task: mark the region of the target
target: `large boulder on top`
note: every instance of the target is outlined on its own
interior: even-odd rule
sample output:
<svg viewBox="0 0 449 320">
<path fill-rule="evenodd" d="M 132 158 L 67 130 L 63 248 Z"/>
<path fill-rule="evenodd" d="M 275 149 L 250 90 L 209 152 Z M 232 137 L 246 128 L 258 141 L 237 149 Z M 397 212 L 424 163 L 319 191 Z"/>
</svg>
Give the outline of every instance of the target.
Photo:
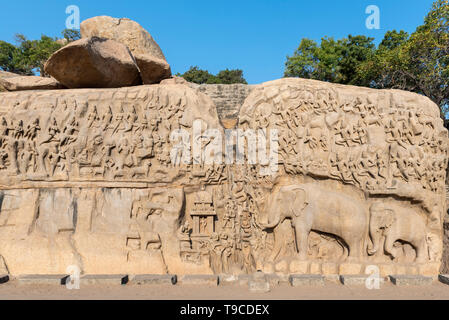
<svg viewBox="0 0 449 320">
<path fill-rule="evenodd" d="M 136 22 L 126 18 L 119 19 L 106 16 L 100 16 L 87 19 L 81 23 L 81 34 L 83 38 L 91 37 L 95 36 L 105 38 L 112 39 L 126 45 L 131 51 L 135 58 L 137 64 L 140 70 L 142 79 L 144 84 L 151 84 L 158 83 L 162 80 L 171 77 L 171 70 L 159 46 L 152 37 L 141 25 Z"/>
<path fill-rule="evenodd" d="M 13 91 L 36 90 L 44 90 L 61 89 L 65 88 L 63 85 L 53 78 L 42 77 L 36 76 L 23 76 L 15 75 L 2 78 L 0 76 L 0 87 L 4 87 L 8 91 Z"/>
<path fill-rule="evenodd" d="M 96 37 L 92 37 L 75 41 L 62 48 L 53 54 L 46 63 L 44 67 L 46 72 L 52 76 L 68 88 L 113 88 L 138 85 L 141 84 L 141 80 L 138 68 L 134 59 L 128 48 L 123 44 L 113 40 Z"/>
</svg>

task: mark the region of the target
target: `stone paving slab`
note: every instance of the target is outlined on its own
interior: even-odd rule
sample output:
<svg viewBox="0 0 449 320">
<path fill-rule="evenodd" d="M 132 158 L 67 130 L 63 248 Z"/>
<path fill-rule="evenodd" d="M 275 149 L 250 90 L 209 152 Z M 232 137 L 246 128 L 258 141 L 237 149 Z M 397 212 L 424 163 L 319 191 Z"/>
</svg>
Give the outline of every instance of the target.
<svg viewBox="0 0 449 320">
<path fill-rule="evenodd" d="M 144 275 L 135 275 L 130 281 L 130 283 L 134 284 L 145 285 L 161 285 L 168 284 L 175 285 L 177 282 L 177 276 L 175 275 L 160 275 L 146 274 L 148 275 L 142 274 Z"/>
<path fill-rule="evenodd" d="M 180 284 L 185 285 L 196 285 L 213 286 L 217 286 L 219 282 L 219 279 L 217 275 L 185 275 L 181 277 L 180 276 L 179 282 Z"/>
<path fill-rule="evenodd" d="M 128 275 L 82 275 L 80 278 L 80 285 L 122 285 L 127 284 L 129 280 Z"/>
<path fill-rule="evenodd" d="M 416 275 L 390 275 L 389 277 L 391 282 L 395 285 L 400 286 L 415 286 L 432 285 L 433 281 L 433 278 L 431 277 Z"/>
<path fill-rule="evenodd" d="M 368 278 L 368 276 L 364 275 L 340 275 L 340 282 L 345 285 L 350 286 L 366 286 L 366 282 Z M 384 278 L 380 277 L 379 279 L 380 283 L 381 284 L 385 282 Z"/>
<path fill-rule="evenodd" d="M 290 284 L 294 287 L 303 286 L 323 286 L 325 283 L 325 277 L 321 275 L 304 275 L 300 274 L 302 275 L 290 275 L 289 280 Z"/>
<path fill-rule="evenodd" d="M 44 285 L 65 285 L 67 280 L 69 276 L 67 275 L 19 275 L 17 278 L 18 283 L 21 284 Z"/>
<path fill-rule="evenodd" d="M 258 279 L 256 280 L 250 280 L 248 284 L 249 289 L 251 292 L 258 293 L 265 293 L 270 292 L 270 285 L 269 281 Z"/>
</svg>

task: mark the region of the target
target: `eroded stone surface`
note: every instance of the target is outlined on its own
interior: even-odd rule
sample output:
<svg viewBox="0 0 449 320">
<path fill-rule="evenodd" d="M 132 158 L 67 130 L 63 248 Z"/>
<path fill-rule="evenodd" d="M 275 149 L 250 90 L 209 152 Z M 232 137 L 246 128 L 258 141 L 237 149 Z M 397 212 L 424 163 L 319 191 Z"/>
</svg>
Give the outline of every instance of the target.
<svg viewBox="0 0 449 320">
<path fill-rule="evenodd" d="M 229 275 L 252 274 L 258 270 L 281 275 L 296 274 L 364 274 L 369 266 L 377 266 L 381 274 L 404 274 L 437 275 L 441 264 L 443 219 L 446 209 L 444 184 L 446 175 L 448 133 L 439 117 L 439 108 L 423 96 L 401 91 L 360 88 L 299 79 L 283 79 L 255 86 L 242 105 L 236 126 L 245 131 L 251 128 L 269 138 L 277 129 L 277 138 L 268 144 L 266 152 L 272 152 L 268 162 L 247 163 L 251 147 L 258 145 L 253 141 L 240 150 L 245 163 L 206 163 L 209 154 L 223 159 L 222 150 L 216 148 L 214 134 L 223 133 L 213 101 L 201 92 L 175 80 L 167 80 L 164 84 L 116 89 L 43 91 L 0 94 L 0 251 L 11 274 L 58 274 L 66 272 L 67 266 L 76 265 L 86 274 L 128 274 Z M 175 139 L 180 129 L 190 134 L 187 140 Z M 198 145 L 206 152 L 194 153 Z M 200 130 L 194 140 L 193 130 Z"/>
<path fill-rule="evenodd" d="M 108 39 L 96 37 L 91 37 L 72 42 L 57 51 L 49 58 L 44 67 L 46 72 L 52 76 L 65 86 L 69 88 L 114 88 L 138 85 L 142 83 L 138 68 L 134 58 L 126 46 L 116 41 Z"/>
<path fill-rule="evenodd" d="M 159 46 L 152 37 L 141 25 L 136 22 L 126 18 L 119 19 L 106 16 L 100 16 L 87 19 L 81 23 L 81 34 L 83 38 L 90 37 L 99 37 L 116 40 L 129 48 L 136 60 L 144 84 L 151 84 L 158 83 L 162 80 L 171 77 L 171 70 Z"/>
<path fill-rule="evenodd" d="M 0 87 L 4 88 L 8 91 L 38 90 L 44 90 L 61 89 L 66 88 L 56 80 L 52 78 L 48 78 L 35 76 L 19 76 L 15 76 L 7 77 L 0 77 Z"/>
</svg>

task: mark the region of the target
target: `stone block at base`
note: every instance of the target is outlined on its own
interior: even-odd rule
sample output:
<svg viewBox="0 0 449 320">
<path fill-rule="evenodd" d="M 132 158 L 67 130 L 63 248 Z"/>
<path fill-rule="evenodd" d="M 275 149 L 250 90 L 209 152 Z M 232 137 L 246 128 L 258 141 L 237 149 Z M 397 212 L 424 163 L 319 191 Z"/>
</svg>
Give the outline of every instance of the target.
<svg viewBox="0 0 449 320">
<path fill-rule="evenodd" d="M 128 275 L 83 275 L 80 279 L 80 285 L 123 285 L 127 284 L 129 280 Z"/>
<path fill-rule="evenodd" d="M 266 293 L 270 291 L 270 284 L 268 281 L 258 280 L 253 280 L 249 281 L 249 289 L 251 292 L 258 293 Z"/>
<path fill-rule="evenodd" d="M 239 283 L 240 277 L 240 276 L 226 274 L 222 274 L 218 276 L 218 281 L 220 285 L 230 285 L 234 284 Z"/>
<path fill-rule="evenodd" d="M 303 286 L 323 286 L 325 283 L 325 277 L 321 275 L 304 275 L 300 274 L 298 275 L 290 275 L 289 280 L 290 284 L 294 287 Z"/>
<path fill-rule="evenodd" d="M 177 276 L 175 275 L 163 275 L 144 274 L 140 275 L 137 275 L 132 278 L 130 282 L 130 283 L 134 284 L 143 285 L 175 285 L 177 282 Z"/>
<path fill-rule="evenodd" d="M 40 285 L 65 285 L 67 280 L 69 276 L 67 275 L 21 275 L 17 277 L 17 280 L 19 284 Z"/>
<path fill-rule="evenodd" d="M 219 282 L 218 277 L 219 276 L 213 275 L 185 275 L 181 277 L 180 276 L 179 282 L 180 284 L 185 285 L 189 285 L 208 286 L 217 286 Z"/>
<path fill-rule="evenodd" d="M 250 280 L 251 280 L 251 276 L 246 274 L 242 274 L 244 275 L 239 275 L 238 278 L 238 284 L 242 286 L 244 286 L 248 285 Z M 220 283 L 221 285 L 221 280 Z"/>
<path fill-rule="evenodd" d="M 432 277 L 421 276 L 417 275 L 390 275 L 389 277 L 391 282 L 395 285 L 400 286 L 415 286 L 432 285 L 433 281 Z"/>
<path fill-rule="evenodd" d="M 341 275 L 340 278 L 340 282 L 345 285 L 350 286 L 366 286 L 367 282 L 368 276 L 364 275 Z M 380 284 L 384 283 L 384 278 L 380 277 L 379 280 Z M 373 280 L 369 282 L 372 284 Z"/>
</svg>

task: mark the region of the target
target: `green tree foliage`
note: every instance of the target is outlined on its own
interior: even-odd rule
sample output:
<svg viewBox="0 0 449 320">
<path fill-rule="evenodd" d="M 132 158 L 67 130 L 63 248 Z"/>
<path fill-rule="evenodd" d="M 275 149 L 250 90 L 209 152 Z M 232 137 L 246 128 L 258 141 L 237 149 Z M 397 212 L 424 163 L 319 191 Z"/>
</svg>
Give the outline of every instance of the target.
<svg viewBox="0 0 449 320">
<path fill-rule="evenodd" d="M 331 38 L 323 38 L 320 45 L 309 39 L 303 39 L 298 48 L 291 57 L 287 57 L 285 72 L 285 76 L 292 77 L 300 77 L 345 84 L 349 84 L 379 88 L 396 88 L 416 92 L 427 96 L 440 107 L 442 119 L 446 119 L 449 115 L 449 0 L 436 0 L 433 4 L 422 25 L 417 28 L 415 32 L 410 35 L 406 32 L 393 30 L 387 32 L 377 48 L 372 43 L 373 39 L 362 36 L 349 36 L 345 39 L 335 41 Z"/>
<path fill-rule="evenodd" d="M 81 39 L 81 35 L 79 31 L 77 30 L 70 29 L 66 29 L 62 31 L 63 38 L 67 40 L 67 42 L 72 42 Z"/>
<path fill-rule="evenodd" d="M 247 84 L 247 82 L 244 78 L 243 75 L 243 71 L 239 69 L 229 70 L 230 69 L 226 69 L 221 71 L 216 75 L 216 79 L 218 79 L 217 83 L 228 84 L 234 84 L 236 83 Z"/>
<path fill-rule="evenodd" d="M 183 74 L 179 74 L 178 72 L 177 76 L 183 77 L 186 81 L 194 83 L 201 84 L 208 83 L 208 81 L 214 76 L 207 71 L 201 69 L 200 70 L 198 66 L 191 66 L 189 70 L 188 70 Z"/>
<path fill-rule="evenodd" d="M 349 35 L 348 37 L 337 41 L 332 38 L 323 38 L 320 45 L 309 39 L 303 39 L 292 57 L 287 57 L 285 76 L 290 77 L 300 77 L 346 84 L 360 85 L 361 80 L 356 77 L 357 66 L 361 63 L 367 60 L 373 55 L 375 48 L 373 41 L 375 39 L 362 36 L 355 36 Z"/>
<path fill-rule="evenodd" d="M 380 44 L 372 63 L 361 65 L 359 73 L 365 73 L 372 79 L 371 86 L 378 88 L 394 88 L 412 91 L 425 95 L 440 106 L 442 119 L 448 118 L 449 92 L 449 0 L 439 0 L 434 2 L 431 10 L 426 17 L 423 25 L 419 26 L 409 37 L 401 37 L 397 32 L 395 36 L 397 45 L 390 48 Z M 383 42 L 388 42 L 387 34 Z"/>
<path fill-rule="evenodd" d="M 214 75 L 205 70 L 200 69 L 198 66 L 191 66 L 190 69 L 183 74 L 177 74 L 177 76 L 181 76 L 186 80 L 193 83 L 202 84 L 231 84 L 238 83 L 247 84 L 247 83 L 243 76 L 243 71 L 239 69 L 230 70 L 228 69 L 220 71 L 217 75 Z"/>
<path fill-rule="evenodd" d="M 51 55 L 66 44 L 80 38 L 79 32 L 75 30 L 65 30 L 62 32 L 63 38 L 54 38 L 44 35 L 43 34 L 39 40 L 30 40 L 21 34 L 16 34 L 16 41 L 17 45 L 13 45 L 4 41 L 0 41 L 0 70 L 26 75 L 40 74 L 42 76 L 47 76 L 44 71 L 44 64 Z"/>
</svg>

